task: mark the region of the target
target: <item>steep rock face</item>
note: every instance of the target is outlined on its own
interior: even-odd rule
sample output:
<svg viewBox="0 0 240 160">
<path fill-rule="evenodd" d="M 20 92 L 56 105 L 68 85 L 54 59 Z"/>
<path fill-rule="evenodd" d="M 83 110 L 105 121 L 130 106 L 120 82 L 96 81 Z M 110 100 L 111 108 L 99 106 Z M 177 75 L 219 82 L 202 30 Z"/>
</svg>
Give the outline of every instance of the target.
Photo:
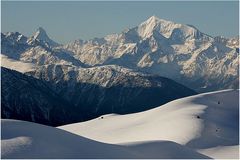
<svg viewBox="0 0 240 160">
<path fill-rule="evenodd" d="M 68 123 L 73 122 L 77 119 L 81 120 L 81 111 L 78 116 L 75 113 L 74 106 L 70 103 L 64 100 L 57 94 L 52 90 L 51 90 L 49 86 L 41 81 L 34 78 L 6 68 L 1 67 L 1 115 L 2 118 L 7 118 L 25 120 L 54 126 Z"/>
<path fill-rule="evenodd" d="M 117 113 L 121 114 L 132 113 L 146 110 L 168 102 L 175 99 L 195 94 L 195 92 L 169 79 L 161 77 L 135 72 L 132 70 L 117 66 L 112 65 L 88 68 L 78 68 L 70 66 L 56 65 L 46 65 L 33 72 L 27 73 L 33 75 L 39 79 L 50 82 L 54 90 L 68 101 L 72 103 L 81 110 L 84 110 L 84 118 L 88 119 L 109 113 Z"/>
</svg>

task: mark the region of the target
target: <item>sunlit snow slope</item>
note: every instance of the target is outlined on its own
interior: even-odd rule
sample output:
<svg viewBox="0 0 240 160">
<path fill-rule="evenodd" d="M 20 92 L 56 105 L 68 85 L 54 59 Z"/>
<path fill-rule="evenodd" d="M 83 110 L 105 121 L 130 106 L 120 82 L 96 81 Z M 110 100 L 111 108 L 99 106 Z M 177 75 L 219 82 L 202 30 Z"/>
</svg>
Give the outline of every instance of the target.
<svg viewBox="0 0 240 160">
<path fill-rule="evenodd" d="M 164 140 L 172 141 L 193 149 L 213 158 L 238 158 L 239 132 L 239 99 L 238 101 L 239 90 L 226 90 L 223 91 L 207 93 L 176 100 L 154 109 L 134 114 L 122 115 L 106 115 L 90 121 L 63 126 L 60 128 L 85 137 L 107 143 L 126 145 L 142 142 Z"/>
<path fill-rule="evenodd" d="M 35 65 L 32 63 L 28 63 L 17 60 L 16 60 L 9 58 L 6 56 L 2 54 L 0 54 L 1 62 L 1 66 L 4 67 L 14 70 L 18 71 L 22 73 L 33 71 L 35 69 Z"/>
<path fill-rule="evenodd" d="M 29 158 L 31 159 L 36 158 L 40 159 L 47 158 L 56 158 L 61 159 L 66 158 L 70 159 L 85 158 L 99 158 L 103 159 L 110 158 L 133 158 L 137 159 L 142 158 L 191 158 L 193 157 L 198 158 L 209 158 L 202 154 L 183 146 L 173 142 L 167 141 L 159 141 L 144 143 L 137 144 L 133 144 L 130 146 L 123 146 L 111 144 L 107 144 L 95 141 L 52 127 L 42 125 L 30 122 L 15 120 L 1 120 L 2 129 L 1 150 L 1 158 Z"/>
</svg>

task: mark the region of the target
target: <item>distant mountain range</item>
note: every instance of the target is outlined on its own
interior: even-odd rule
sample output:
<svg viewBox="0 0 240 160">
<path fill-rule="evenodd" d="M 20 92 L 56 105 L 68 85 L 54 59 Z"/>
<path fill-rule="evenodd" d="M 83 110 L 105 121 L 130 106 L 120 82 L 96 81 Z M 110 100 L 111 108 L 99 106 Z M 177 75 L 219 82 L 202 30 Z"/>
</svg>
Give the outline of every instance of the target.
<svg viewBox="0 0 240 160">
<path fill-rule="evenodd" d="M 1 50 L 2 72 L 2 118 L 13 118 L 32 121 L 52 125 L 57 125 L 94 118 L 100 115 L 110 113 L 118 113 L 122 114 L 143 111 L 160 105 L 175 99 L 195 94 L 196 92 L 203 92 L 229 88 L 238 88 L 239 75 L 238 71 L 239 63 L 239 37 L 229 39 L 222 37 L 212 37 L 201 32 L 193 26 L 180 24 L 164 20 L 153 16 L 136 27 L 125 30 L 119 34 L 109 35 L 103 38 L 95 38 L 91 40 L 77 40 L 71 43 L 64 45 L 58 43 L 51 40 L 44 29 L 40 27 L 34 35 L 27 37 L 17 32 L 1 33 Z M 64 118 L 55 121 L 58 114 L 65 114 Z"/>
</svg>

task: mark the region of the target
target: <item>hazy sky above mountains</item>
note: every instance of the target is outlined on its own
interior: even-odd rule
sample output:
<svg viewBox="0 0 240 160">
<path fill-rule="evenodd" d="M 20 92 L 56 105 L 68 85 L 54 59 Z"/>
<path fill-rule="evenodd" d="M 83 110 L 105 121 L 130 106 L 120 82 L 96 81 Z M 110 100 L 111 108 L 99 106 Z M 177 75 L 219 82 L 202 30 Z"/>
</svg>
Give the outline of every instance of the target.
<svg viewBox="0 0 240 160">
<path fill-rule="evenodd" d="M 237 1 L 216 2 L 212 1 L 192 2 L 175 2 L 171 1 L 167 2 L 128 2 L 124 1 L 120 2 L 83 2 L 79 1 L 65 2 L 47 2 L 49 1 L 35 2 L 26 1 L 24 2 L 2 1 L 1 12 L 1 28 L 2 32 L 13 31 L 18 31 L 25 35 L 29 36 L 40 26 L 44 28 L 52 39 L 58 41 L 56 42 L 65 43 L 77 39 L 90 39 L 96 37 L 102 37 L 109 34 L 115 33 L 119 33 L 125 29 L 137 26 L 151 16 L 154 15 L 160 18 L 180 23 L 193 25 L 203 32 L 213 36 L 222 35 L 228 37 L 232 37 L 238 35 L 239 21 L 238 13 L 239 13 Z"/>
</svg>

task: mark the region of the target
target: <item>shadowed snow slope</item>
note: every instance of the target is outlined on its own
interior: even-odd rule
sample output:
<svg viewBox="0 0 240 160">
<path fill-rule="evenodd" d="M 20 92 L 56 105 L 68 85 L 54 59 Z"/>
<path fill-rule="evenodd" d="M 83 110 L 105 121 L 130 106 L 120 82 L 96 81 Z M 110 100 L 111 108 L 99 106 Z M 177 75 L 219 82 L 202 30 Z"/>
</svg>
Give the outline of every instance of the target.
<svg viewBox="0 0 240 160">
<path fill-rule="evenodd" d="M 38 124 L 29 122 L 12 120 L 1 120 L 2 127 L 1 154 L 1 158 L 174 158 L 178 157 L 183 158 L 209 158 L 201 154 L 188 148 L 173 142 L 164 141 L 152 142 L 145 142 L 137 144 L 133 144 L 126 146 L 122 146 L 98 142 L 88 139 L 82 137 L 59 129 Z"/>
<path fill-rule="evenodd" d="M 221 158 L 225 149 L 235 152 L 234 155 L 238 156 L 238 152 L 239 138 L 238 133 L 239 135 L 238 119 L 239 115 L 238 100 L 239 90 L 227 90 L 215 92 L 207 93 L 180 99 L 171 102 L 154 109 L 134 114 L 122 115 L 106 115 L 96 119 L 86 122 L 68 125 L 60 127 L 60 128 L 88 138 L 107 143 L 111 143 L 113 144 L 120 143 L 127 146 L 130 143 L 141 141 L 151 141 L 166 140 L 175 142 L 193 149 L 199 150 L 201 152 L 214 158 L 216 157 Z M 223 146 L 232 146 L 232 148 L 226 147 Z"/>
</svg>

